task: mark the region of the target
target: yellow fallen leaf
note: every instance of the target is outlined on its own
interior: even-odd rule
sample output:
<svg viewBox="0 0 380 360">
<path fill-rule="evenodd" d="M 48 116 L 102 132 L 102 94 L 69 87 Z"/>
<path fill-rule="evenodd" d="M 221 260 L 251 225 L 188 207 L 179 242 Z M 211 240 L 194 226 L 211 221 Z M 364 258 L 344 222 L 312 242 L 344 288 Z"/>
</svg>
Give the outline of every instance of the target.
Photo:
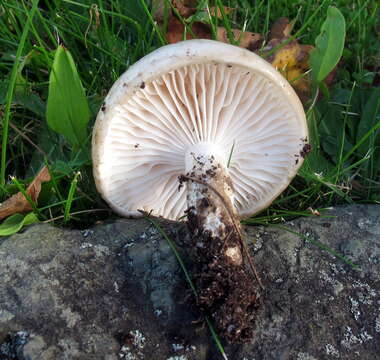
<svg viewBox="0 0 380 360">
<path fill-rule="evenodd" d="M 310 45 L 301 45 L 296 38 L 285 45 L 281 46 L 285 41 L 289 41 L 294 23 L 295 22 L 283 17 L 275 21 L 270 30 L 269 35 L 269 41 L 263 50 L 259 50 L 263 42 L 263 36 L 256 33 L 242 31 L 238 29 L 232 29 L 232 35 L 235 41 L 242 47 L 258 53 L 274 66 L 291 84 L 303 102 L 308 100 L 311 92 L 308 71 L 310 69 L 309 60 L 309 56 L 310 52 L 314 47 Z M 166 37 L 169 43 L 173 43 L 192 38 L 209 39 L 213 38 L 211 27 L 207 22 L 199 21 L 190 21 L 189 17 L 199 13 L 198 0 L 171 0 L 176 12 L 172 12 L 167 29 Z M 216 28 L 216 40 L 230 44 L 230 41 L 227 30 L 223 27 Z M 220 8 L 214 7 L 207 8 L 200 11 L 209 11 L 211 16 L 222 17 Z M 332 72 L 325 85 L 329 86 L 333 80 L 334 76 L 334 72 Z M 224 12 L 227 14 L 234 10 L 233 8 L 224 7 Z M 177 18 L 177 13 L 183 18 L 182 21 Z M 186 18 L 189 19 L 185 30 Z M 273 53 L 269 54 L 273 49 L 278 49 Z"/>
<path fill-rule="evenodd" d="M 275 67 L 281 71 L 298 65 L 298 57 L 301 52 L 301 48 L 297 41 L 292 41 L 292 42 L 282 47 L 278 50 L 275 53 L 274 60 L 270 63 Z"/>
<path fill-rule="evenodd" d="M 309 61 L 309 53 L 314 47 L 310 45 L 302 45 L 296 40 L 294 40 L 285 45 L 281 46 L 281 44 L 289 38 L 292 25 L 287 18 L 280 18 L 273 26 L 270 33 L 271 39 L 265 49 L 263 55 L 279 47 L 271 56 L 267 57 L 267 59 L 291 84 L 303 102 L 307 101 L 310 96 L 310 80 L 307 72 L 310 68 Z M 279 36 L 277 38 L 273 36 Z"/>
<path fill-rule="evenodd" d="M 303 69 L 298 67 L 294 67 L 287 71 L 285 75 L 287 79 L 290 83 L 296 90 L 304 93 L 308 93 L 310 90 L 310 82 L 309 78 L 305 76 Z"/>
</svg>

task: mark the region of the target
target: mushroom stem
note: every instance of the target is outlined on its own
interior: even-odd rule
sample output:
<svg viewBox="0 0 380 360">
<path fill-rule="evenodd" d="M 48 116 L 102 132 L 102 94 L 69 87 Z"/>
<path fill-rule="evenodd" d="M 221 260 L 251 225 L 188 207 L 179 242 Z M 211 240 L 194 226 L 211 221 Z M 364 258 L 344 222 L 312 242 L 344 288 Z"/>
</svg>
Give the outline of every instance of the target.
<svg viewBox="0 0 380 360">
<path fill-rule="evenodd" d="M 187 182 L 187 205 L 188 227 L 191 234 L 194 247 L 195 279 L 198 292 L 198 297 L 197 301 L 202 311 L 212 317 L 221 333 L 231 342 L 248 340 L 252 334 L 252 327 L 256 309 L 258 305 L 258 284 L 249 270 L 250 264 L 245 252 L 241 232 L 240 224 L 233 206 L 234 190 L 228 172 L 221 163 L 216 161 L 215 156 L 209 155 L 194 155 L 194 163 L 191 171 L 179 180 Z"/>
</svg>

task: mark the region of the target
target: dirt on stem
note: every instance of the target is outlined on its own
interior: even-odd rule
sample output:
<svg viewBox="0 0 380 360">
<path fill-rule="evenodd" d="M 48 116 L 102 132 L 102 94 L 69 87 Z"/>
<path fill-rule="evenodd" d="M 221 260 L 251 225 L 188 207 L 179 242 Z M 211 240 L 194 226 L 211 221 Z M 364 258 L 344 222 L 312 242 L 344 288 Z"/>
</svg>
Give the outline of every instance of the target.
<svg viewBox="0 0 380 360">
<path fill-rule="evenodd" d="M 246 250 L 239 223 L 231 201 L 233 190 L 232 183 L 224 168 L 211 157 L 201 159 L 197 157 L 197 161 L 191 172 L 179 178 L 181 183 L 187 182 L 188 197 L 187 224 L 192 237 L 193 247 L 193 267 L 192 271 L 198 293 L 197 304 L 203 313 L 211 317 L 217 327 L 219 334 L 231 342 L 248 342 L 252 337 L 256 312 L 261 304 L 259 290 L 261 285 L 257 273 L 253 274 L 252 269 L 253 264 Z"/>
</svg>

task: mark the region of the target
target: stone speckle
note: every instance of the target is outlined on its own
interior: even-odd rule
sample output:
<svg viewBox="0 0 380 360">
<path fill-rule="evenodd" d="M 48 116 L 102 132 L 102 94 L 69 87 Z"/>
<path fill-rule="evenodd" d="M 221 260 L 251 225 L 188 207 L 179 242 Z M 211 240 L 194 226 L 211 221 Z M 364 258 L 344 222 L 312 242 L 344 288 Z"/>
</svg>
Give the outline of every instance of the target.
<svg viewBox="0 0 380 360">
<path fill-rule="evenodd" d="M 317 360 L 316 358 L 311 355 L 307 353 L 300 352 L 297 356 L 297 360 Z"/>
<path fill-rule="evenodd" d="M 170 247 L 146 220 L 120 220 L 95 226 L 86 232 L 62 230 L 45 225 L 33 225 L 22 233 L 0 239 L 0 359 L 35 360 L 118 360 L 151 360 L 153 353 L 156 360 L 217 360 L 221 358 L 206 327 L 192 304 L 189 289 Z M 333 218 L 314 217 L 295 220 L 284 226 L 302 235 L 309 234 L 308 241 L 282 229 L 255 227 L 247 227 L 247 241 L 254 255 L 253 260 L 266 289 L 262 309 L 257 315 L 252 342 L 241 346 L 228 346 L 223 342 L 229 360 L 312 360 L 317 359 L 374 360 L 380 352 L 380 261 L 380 206 L 355 206 L 340 207 L 331 211 Z M 160 221 L 166 232 L 175 242 L 184 262 L 188 262 L 188 238 L 186 229 L 182 224 Z M 311 242 L 318 241 L 341 254 L 358 266 L 353 268 Z"/>
<path fill-rule="evenodd" d="M 132 339 L 133 345 L 141 349 L 143 349 L 144 348 L 146 339 L 142 333 L 138 330 L 133 330 L 128 333 L 132 336 Z"/>
<path fill-rule="evenodd" d="M 340 356 L 338 351 L 334 346 L 330 344 L 326 344 L 325 348 L 326 354 L 336 358 L 339 358 Z"/>
<path fill-rule="evenodd" d="M 380 316 L 379 314 L 376 318 L 375 323 L 375 331 L 378 333 L 380 333 Z"/>
</svg>

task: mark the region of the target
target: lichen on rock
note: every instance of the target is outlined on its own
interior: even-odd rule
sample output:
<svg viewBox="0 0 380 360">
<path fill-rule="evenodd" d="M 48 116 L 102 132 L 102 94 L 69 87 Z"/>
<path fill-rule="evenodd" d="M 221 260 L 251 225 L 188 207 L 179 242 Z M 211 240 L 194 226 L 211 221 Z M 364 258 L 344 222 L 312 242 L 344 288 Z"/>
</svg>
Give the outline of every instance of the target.
<svg viewBox="0 0 380 360">
<path fill-rule="evenodd" d="M 182 272 L 170 248 L 154 227 L 145 220 L 121 219 L 95 226 L 85 235 L 79 231 L 62 230 L 46 225 L 35 225 L 18 234 L 0 240 L 0 359 L 57 360 L 69 359 L 118 360 L 120 353 L 139 360 L 182 358 L 189 360 L 220 359 L 219 354 L 199 314 L 191 305 L 190 292 Z M 295 220 L 285 224 L 293 233 L 269 227 L 246 227 L 247 240 L 266 291 L 263 308 L 257 312 L 251 341 L 244 345 L 224 346 L 229 360 L 256 359 L 325 359 L 374 360 L 380 351 L 380 316 L 378 305 L 380 298 L 380 264 L 379 260 L 380 206 L 355 205 L 336 208 L 328 213 L 334 217 L 314 217 Z M 175 243 L 185 263 L 189 265 L 188 255 L 192 245 L 186 227 L 177 223 L 160 221 L 160 225 Z M 353 267 L 315 245 L 316 240 L 336 251 L 358 267 Z M 363 226 L 352 219 L 370 219 Z"/>
</svg>

